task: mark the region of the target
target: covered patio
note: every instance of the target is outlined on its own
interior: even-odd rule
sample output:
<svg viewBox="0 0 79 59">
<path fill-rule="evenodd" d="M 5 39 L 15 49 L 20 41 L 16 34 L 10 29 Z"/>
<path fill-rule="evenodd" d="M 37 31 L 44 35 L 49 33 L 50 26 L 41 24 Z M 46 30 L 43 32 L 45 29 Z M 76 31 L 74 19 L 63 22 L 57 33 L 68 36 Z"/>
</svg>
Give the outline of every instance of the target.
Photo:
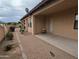
<svg viewBox="0 0 79 59">
<path fill-rule="evenodd" d="M 74 23 L 75 17 L 75 13 L 77 13 L 77 1 L 71 0 L 71 4 L 67 2 L 70 2 L 67 0 L 60 0 L 56 2 L 49 6 L 48 5 L 46 10 L 46 8 L 41 10 L 40 10 L 33 15 L 33 24 L 32 28 L 33 30 L 33 34 L 39 34 L 43 32 L 44 29 L 46 33 L 49 33 L 61 36 L 66 37 L 72 39 L 77 39 L 77 30 L 74 29 Z"/>
<path fill-rule="evenodd" d="M 78 45 L 77 37 L 77 33 L 78 31 L 74 29 L 74 24 L 75 14 L 77 11 L 77 0 L 76 1 L 72 0 L 71 0 L 71 4 L 70 2 L 69 4 L 70 1 L 68 0 L 59 0 L 59 1 L 46 8 L 39 11 L 34 14 L 33 25 L 33 35 L 34 33 L 36 37 L 40 38 L 40 39 L 45 41 L 46 42 L 47 42 L 52 45 L 66 52 L 67 53 L 71 54 L 73 56 L 77 57 L 77 53 L 78 51 L 77 48 L 78 50 L 77 43 Z M 45 29 L 46 33 L 42 34 L 43 27 Z"/>
</svg>

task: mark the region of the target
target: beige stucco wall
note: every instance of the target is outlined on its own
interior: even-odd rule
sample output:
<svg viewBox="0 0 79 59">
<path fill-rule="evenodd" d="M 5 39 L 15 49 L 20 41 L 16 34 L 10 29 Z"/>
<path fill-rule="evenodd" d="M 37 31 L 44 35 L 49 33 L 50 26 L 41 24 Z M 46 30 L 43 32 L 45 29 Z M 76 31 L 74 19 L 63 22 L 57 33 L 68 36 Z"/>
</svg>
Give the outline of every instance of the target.
<svg viewBox="0 0 79 59">
<path fill-rule="evenodd" d="M 3 38 L 5 33 L 4 30 L 4 29 L 1 25 L 0 28 L 0 42 Z"/>
<path fill-rule="evenodd" d="M 72 29 L 74 28 L 74 21 L 75 17 L 73 16 L 75 16 L 74 11 L 73 9 L 69 9 L 69 10 L 59 12 L 59 13 L 52 14 L 52 16 L 48 18 L 51 18 L 49 19 L 54 21 L 52 21 L 53 25 L 53 28 L 52 33 L 54 33 L 54 34 L 62 36 L 73 39 L 77 39 L 77 30 Z"/>
<path fill-rule="evenodd" d="M 74 25 L 75 13 L 75 8 L 72 8 L 67 10 L 56 12 L 58 13 L 53 13 L 47 16 L 36 16 L 34 20 L 35 20 L 34 23 L 35 24 L 34 27 L 34 33 L 36 34 L 41 33 L 41 32 L 43 25 L 45 25 L 47 30 L 47 32 L 61 36 L 72 39 L 77 39 L 77 33 L 78 31 L 74 29 Z"/>
<path fill-rule="evenodd" d="M 31 33 L 32 33 L 32 28 L 28 27 L 28 32 Z"/>
</svg>

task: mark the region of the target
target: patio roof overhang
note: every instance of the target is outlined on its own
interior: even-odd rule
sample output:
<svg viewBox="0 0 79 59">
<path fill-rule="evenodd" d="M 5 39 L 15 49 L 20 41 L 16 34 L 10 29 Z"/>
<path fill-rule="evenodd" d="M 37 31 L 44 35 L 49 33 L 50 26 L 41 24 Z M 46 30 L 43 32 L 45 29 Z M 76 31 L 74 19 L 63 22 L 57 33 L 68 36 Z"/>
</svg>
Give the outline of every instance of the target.
<svg viewBox="0 0 79 59">
<path fill-rule="evenodd" d="M 35 14 L 34 12 L 34 15 L 40 15 L 44 16 L 45 15 L 49 15 L 50 13 L 50 15 L 55 13 L 60 12 L 64 10 L 71 9 L 69 8 L 74 8 L 73 11 L 77 10 L 78 8 L 78 1 L 76 0 L 59 0 L 61 1 L 57 1 L 57 2 L 50 5 L 49 8 L 47 5 L 47 8 L 44 8 L 39 11 L 38 10 Z"/>
<path fill-rule="evenodd" d="M 78 0 L 44 0 L 41 2 L 35 7 L 27 14 L 22 18 L 20 19 L 22 20 L 29 16 L 33 14 L 34 15 L 48 15 L 52 13 L 59 12 L 57 11 L 61 11 L 71 8 L 75 8 L 73 7 L 78 8 Z M 53 2 L 53 3 L 52 4 L 52 2 Z"/>
</svg>

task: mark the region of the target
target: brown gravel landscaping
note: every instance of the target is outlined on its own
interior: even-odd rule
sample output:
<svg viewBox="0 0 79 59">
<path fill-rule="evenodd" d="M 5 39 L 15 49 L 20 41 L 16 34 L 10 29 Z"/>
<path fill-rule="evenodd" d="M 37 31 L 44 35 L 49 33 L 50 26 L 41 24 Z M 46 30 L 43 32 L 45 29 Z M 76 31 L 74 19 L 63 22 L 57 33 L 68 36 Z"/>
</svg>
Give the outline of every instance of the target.
<svg viewBox="0 0 79 59">
<path fill-rule="evenodd" d="M 1 42 L 0 43 L 0 59 L 23 59 L 20 47 L 19 46 L 18 42 L 15 38 L 14 36 L 13 40 L 6 40 L 6 39 Z M 10 49 L 12 50 L 6 51 L 5 52 L 5 47 L 9 45 L 10 45 L 13 44 L 14 48 Z"/>
</svg>

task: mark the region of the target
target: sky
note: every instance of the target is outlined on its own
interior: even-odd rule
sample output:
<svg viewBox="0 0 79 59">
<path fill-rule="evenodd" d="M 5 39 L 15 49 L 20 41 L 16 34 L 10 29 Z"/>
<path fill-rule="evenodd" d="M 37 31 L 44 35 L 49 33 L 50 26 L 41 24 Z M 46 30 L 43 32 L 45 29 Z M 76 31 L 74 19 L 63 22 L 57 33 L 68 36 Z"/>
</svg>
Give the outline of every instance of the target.
<svg viewBox="0 0 79 59">
<path fill-rule="evenodd" d="M 25 9 L 26 8 L 28 8 L 30 10 L 35 7 L 38 3 L 42 1 L 43 0 L 0 0 L 0 21 L 7 22 L 17 22 L 18 21 L 26 14 Z"/>
</svg>

